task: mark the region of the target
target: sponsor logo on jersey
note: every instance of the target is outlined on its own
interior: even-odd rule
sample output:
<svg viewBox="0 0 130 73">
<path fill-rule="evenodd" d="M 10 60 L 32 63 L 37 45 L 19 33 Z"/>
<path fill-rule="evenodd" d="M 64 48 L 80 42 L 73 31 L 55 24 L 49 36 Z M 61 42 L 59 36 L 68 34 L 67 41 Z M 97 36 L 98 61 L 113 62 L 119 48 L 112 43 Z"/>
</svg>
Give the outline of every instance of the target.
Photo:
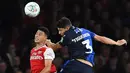
<svg viewBox="0 0 130 73">
<path fill-rule="evenodd" d="M 73 39 L 72 38 L 72 42 L 77 42 L 91 35 L 88 33 L 84 33 L 86 34 L 83 34 Z"/>
<path fill-rule="evenodd" d="M 43 57 L 41 56 L 32 56 L 31 55 L 30 60 L 43 60 Z"/>
</svg>

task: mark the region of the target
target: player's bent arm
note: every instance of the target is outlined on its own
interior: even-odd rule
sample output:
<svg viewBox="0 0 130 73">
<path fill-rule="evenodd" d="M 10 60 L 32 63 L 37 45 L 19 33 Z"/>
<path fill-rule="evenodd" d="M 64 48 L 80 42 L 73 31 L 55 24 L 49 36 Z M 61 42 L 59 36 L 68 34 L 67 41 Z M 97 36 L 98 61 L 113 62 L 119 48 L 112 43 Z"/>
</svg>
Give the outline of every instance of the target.
<svg viewBox="0 0 130 73">
<path fill-rule="evenodd" d="M 49 40 L 47 40 L 46 43 L 47 46 L 50 47 L 55 51 L 60 48 L 62 48 L 62 45 L 59 44 L 59 42 L 55 43 L 53 43 Z"/>
<path fill-rule="evenodd" d="M 56 43 L 52 43 L 51 45 L 51 48 L 55 51 L 59 49 L 59 48 L 63 48 L 62 47 L 59 43 L 60 42 Z"/>
<path fill-rule="evenodd" d="M 112 45 L 116 45 L 120 46 L 121 45 L 117 42 L 111 39 L 104 36 L 96 35 L 95 34 L 94 39 L 97 39 L 95 40 L 99 41 L 103 43 Z"/>
<path fill-rule="evenodd" d="M 54 60 L 49 59 L 45 59 L 45 65 L 44 69 L 39 73 L 50 73 L 52 62 Z"/>
</svg>

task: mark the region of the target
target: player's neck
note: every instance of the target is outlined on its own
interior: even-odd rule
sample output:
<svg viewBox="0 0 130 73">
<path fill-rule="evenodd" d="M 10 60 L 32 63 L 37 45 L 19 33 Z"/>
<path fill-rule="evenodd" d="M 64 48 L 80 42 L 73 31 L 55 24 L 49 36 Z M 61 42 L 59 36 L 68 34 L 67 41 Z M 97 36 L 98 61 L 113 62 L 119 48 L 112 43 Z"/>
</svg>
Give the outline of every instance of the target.
<svg viewBox="0 0 130 73">
<path fill-rule="evenodd" d="M 43 43 L 37 43 L 35 49 L 38 49 L 46 44 Z"/>
</svg>

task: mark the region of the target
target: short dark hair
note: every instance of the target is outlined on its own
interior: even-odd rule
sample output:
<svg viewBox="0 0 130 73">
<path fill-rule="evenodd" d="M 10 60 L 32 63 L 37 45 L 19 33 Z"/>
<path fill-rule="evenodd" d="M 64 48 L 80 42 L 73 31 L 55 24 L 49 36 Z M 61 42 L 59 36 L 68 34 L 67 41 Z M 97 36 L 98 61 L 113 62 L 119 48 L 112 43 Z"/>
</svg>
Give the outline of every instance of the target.
<svg viewBox="0 0 130 73">
<path fill-rule="evenodd" d="M 38 30 L 40 30 L 44 32 L 47 36 L 48 38 L 49 36 L 49 32 L 48 28 L 47 28 L 43 26 L 42 27 L 38 27 Z"/>
<path fill-rule="evenodd" d="M 62 17 L 57 23 L 57 27 L 60 28 L 65 28 L 67 26 L 72 26 L 72 24 L 70 20 L 71 19 L 69 19 L 66 17 Z"/>
</svg>

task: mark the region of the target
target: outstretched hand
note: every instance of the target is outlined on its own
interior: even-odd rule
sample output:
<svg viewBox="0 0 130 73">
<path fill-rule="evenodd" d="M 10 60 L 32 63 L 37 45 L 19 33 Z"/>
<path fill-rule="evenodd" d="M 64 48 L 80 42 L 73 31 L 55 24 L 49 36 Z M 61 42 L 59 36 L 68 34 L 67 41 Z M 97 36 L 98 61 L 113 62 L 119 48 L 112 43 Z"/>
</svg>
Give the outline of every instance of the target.
<svg viewBox="0 0 130 73">
<path fill-rule="evenodd" d="M 118 40 L 117 43 L 118 46 L 121 46 L 125 44 L 127 45 L 127 41 L 124 39 L 120 40 Z"/>
</svg>

